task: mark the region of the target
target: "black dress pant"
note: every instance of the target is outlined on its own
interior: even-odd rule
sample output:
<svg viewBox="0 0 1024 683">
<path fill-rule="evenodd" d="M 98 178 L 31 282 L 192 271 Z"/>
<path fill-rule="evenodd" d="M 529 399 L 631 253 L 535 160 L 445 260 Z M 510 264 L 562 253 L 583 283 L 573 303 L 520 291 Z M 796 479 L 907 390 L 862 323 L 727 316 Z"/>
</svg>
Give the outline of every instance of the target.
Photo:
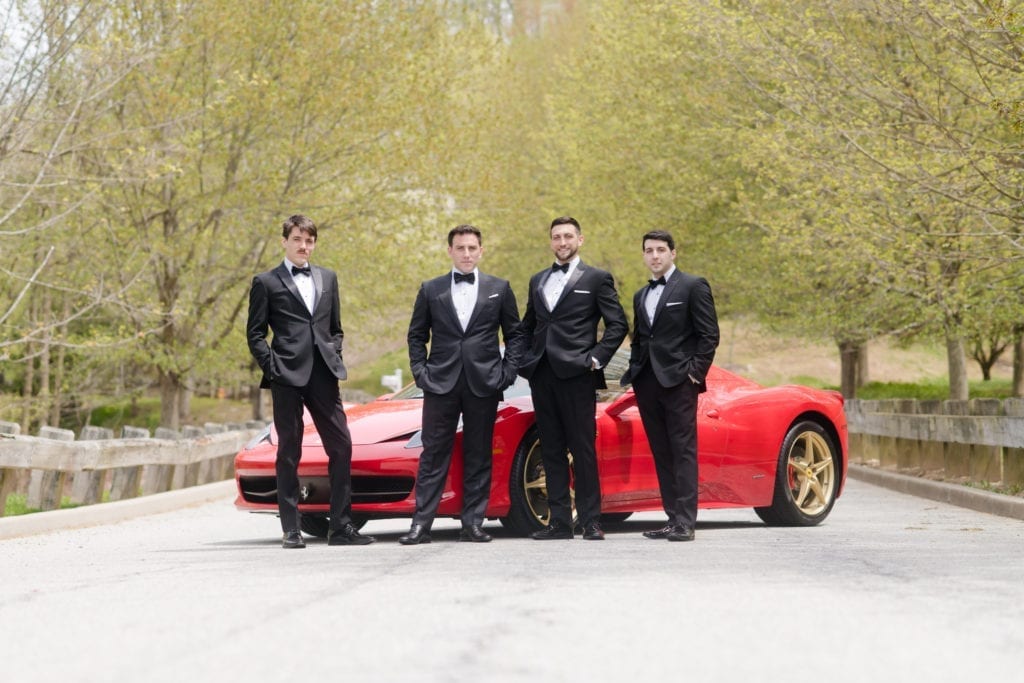
<svg viewBox="0 0 1024 683">
<path fill-rule="evenodd" d="M 601 493 L 595 445 L 596 431 L 596 393 L 594 372 L 588 372 L 566 379 L 560 379 L 555 375 L 546 358 L 542 357 L 530 379 L 531 392 L 540 439 L 541 455 L 545 470 L 548 501 L 551 515 L 550 523 L 567 527 L 572 524 L 572 501 L 570 492 L 573 470 L 575 475 L 575 504 L 580 523 L 584 525 L 600 521 Z M 573 466 L 571 471 L 567 451 L 572 454 Z"/>
<path fill-rule="evenodd" d="M 340 395 L 338 380 L 329 369 L 317 351 L 313 351 L 315 357 L 314 366 L 309 383 L 304 388 L 272 383 L 271 389 L 275 427 L 278 433 L 278 446 L 276 462 L 277 490 L 280 517 L 283 531 L 296 531 L 300 529 L 298 506 L 300 495 L 298 468 L 302 449 L 303 427 L 303 405 L 307 408 L 321 438 L 328 460 L 328 474 L 330 490 L 330 530 L 335 530 L 351 522 L 351 504 L 352 494 L 351 473 L 352 443 Z"/>
<path fill-rule="evenodd" d="M 462 450 L 463 454 L 463 498 L 461 521 L 463 527 L 482 524 L 489 499 L 492 465 L 492 441 L 499 397 L 498 392 L 484 397 L 476 396 L 469 387 L 462 372 L 452 391 L 442 395 L 424 391 L 422 417 L 422 432 L 423 450 L 420 457 L 416 485 L 416 510 L 412 522 L 430 528 L 440 503 L 449 470 L 460 414 L 463 422 Z"/>
<path fill-rule="evenodd" d="M 698 500 L 698 474 L 696 418 L 699 392 L 698 385 L 688 382 L 665 388 L 659 383 L 648 363 L 632 381 L 641 418 L 653 456 L 663 505 L 670 524 L 693 528 L 696 520 Z"/>
</svg>

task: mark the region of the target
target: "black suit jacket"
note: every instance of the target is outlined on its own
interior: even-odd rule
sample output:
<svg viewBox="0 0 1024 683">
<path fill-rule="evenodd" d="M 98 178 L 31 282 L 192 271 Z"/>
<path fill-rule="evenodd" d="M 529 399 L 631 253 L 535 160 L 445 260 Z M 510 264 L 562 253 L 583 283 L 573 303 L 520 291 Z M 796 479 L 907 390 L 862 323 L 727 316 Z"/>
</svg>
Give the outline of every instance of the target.
<svg viewBox="0 0 1024 683">
<path fill-rule="evenodd" d="M 263 372 L 261 387 L 269 387 L 271 382 L 300 387 L 309 384 L 314 362 L 314 349 L 318 351 L 332 373 L 340 380 L 348 378 L 342 357 L 343 330 L 340 321 L 340 306 L 337 278 L 333 271 L 313 265 L 311 271 L 315 291 L 313 313 L 308 311 L 290 273 L 283 263 L 274 269 L 254 276 L 250 291 L 247 337 L 250 351 Z M 274 333 L 271 342 L 267 342 L 268 327 Z"/>
<path fill-rule="evenodd" d="M 521 356 L 521 331 L 516 299 L 508 281 L 479 272 L 477 301 L 464 332 L 460 323 L 452 299 L 451 284 L 453 274 L 449 273 L 422 283 L 415 302 L 407 336 L 411 370 L 418 387 L 433 393 L 446 393 L 452 390 L 463 371 L 472 394 L 483 397 L 503 391 L 515 380 L 517 367 Z M 505 341 L 505 355 L 501 354 L 498 335 L 499 328 Z"/>
<path fill-rule="evenodd" d="M 542 287 L 551 273 L 550 268 L 535 274 L 530 280 L 527 308 L 522 322 L 527 350 L 519 373 L 529 379 L 541 358 L 545 356 L 555 375 L 563 380 L 590 371 L 592 357 L 605 367 L 628 333 L 628 323 L 616 291 L 612 275 L 606 271 L 588 265 L 580 261 L 572 273 L 559 299 L 552 310 L 548 309 Z M 597 388 L 605 388 L 604 370 L 597 372 Z M 597 339 L 598 324 L 602 319 L 605 327 L 601 340 Z"/>
<path fill-rule="evenodd" d="M 637 291 L 633 299 L 634 322 L 629 369 L 622 377 L 622 384 L 626 386 L 648 361 L 660 385 L 667 388 L 695 380 L 701 392 L 706 391 L 706 375 L 712 364 L 719 339 L 719 330 L 716 311 L 709 283 L 703 278 L 684 273 L 676 269 L 668 280 L 655 310 L 653 325 L 649 322 L 644 305 L 646 286 Z"/>
</svg>

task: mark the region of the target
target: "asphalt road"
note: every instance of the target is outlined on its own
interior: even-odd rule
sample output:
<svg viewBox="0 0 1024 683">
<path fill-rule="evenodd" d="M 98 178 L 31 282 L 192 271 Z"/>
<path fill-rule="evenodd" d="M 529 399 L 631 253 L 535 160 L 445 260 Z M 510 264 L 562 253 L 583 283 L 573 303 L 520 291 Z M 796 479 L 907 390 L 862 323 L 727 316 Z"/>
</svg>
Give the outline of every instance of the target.
<svg viewBox="0 0 1024 683">
<path fill-rule="evenodd" d="M 487 525 L 497 538 L 488 546 L 455 542 L 457 526 L 439 521 L 433 545 L 405 548 L 395 542 L 406 521 L 372 522 L 364 531 L 379 536 L 376 545 L 332 548 L 314 539 L 304 551 L 282 551 L 276 518 L 238 513 L 227 498 L 213 503 L 113 524 L 0 541 L 0 676 L 5 681 L 548 681 L 914 681 L 1020 680 L 1024 639 L 1024 522 L 971 511 L 851 481 L 826 524 L 810 529 L 767 528 L 749 511 L 701 511 L 695 544 L 644 540 L 639 532 L 657 525 L 660 515 L 640 515 L 608 534 L 606 542 L 540 542 L 506 536 L 495 522 Z"/>
</svg>

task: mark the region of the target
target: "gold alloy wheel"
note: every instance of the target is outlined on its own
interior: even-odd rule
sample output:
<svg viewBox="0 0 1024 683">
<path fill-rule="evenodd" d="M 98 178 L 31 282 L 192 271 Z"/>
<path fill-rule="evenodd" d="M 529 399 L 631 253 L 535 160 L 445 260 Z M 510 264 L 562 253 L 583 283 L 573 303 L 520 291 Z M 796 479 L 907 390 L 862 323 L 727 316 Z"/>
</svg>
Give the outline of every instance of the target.
<svg viewBox="0 0 1024 683">
<path fill-rule="evenodd" d="M 812 517 L 819 514 L 828 507 L 834 496 L 834 488 L 836 483 L 835 466 L 832 451 L 825 437 L 816 432 L 806 431 L 795 439 L 788 454 L 788 482 L 793 501 L 799 510 L 804 514 Z"/>
<path fill-rule="evenodd" d="M 548 496 L 545 471 L 541 455 L 540 441 L 535 439 L 527 456 L 524 460 L 522 478 L 525 498 L 531 512 L 539 523 L 546 526 L 550 521 L 550 509 L 548 503 Z M 575 521 L 575 489 L 571 482 L 570 491 L 573 518 Z M 573 461 L 571 452 L 568 456 L 571 471 Z"/>
</svg>

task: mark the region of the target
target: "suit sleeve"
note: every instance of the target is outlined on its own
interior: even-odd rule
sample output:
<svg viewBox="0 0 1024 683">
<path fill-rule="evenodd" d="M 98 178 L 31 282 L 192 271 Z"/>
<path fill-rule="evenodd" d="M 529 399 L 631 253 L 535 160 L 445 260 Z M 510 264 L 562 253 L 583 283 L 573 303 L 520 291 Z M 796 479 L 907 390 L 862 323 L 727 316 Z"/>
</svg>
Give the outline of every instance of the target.
<svg viewBox="0 0 1024 683">
<path fill-rule="evenodd" d="M 696 380 L 703 383 L 712 364 L 719 341 L 720 335 L 715 306 L 710 286 L 706 279 L 699 278 L 692 291 L 690 308 L 697 339 L 691 370 Z"/>
<path fill-rule="evenodd" d="M 424 283 L 420 287 L 415 301 L 407 335 L 407 340 L 410 365 L 410 369 L 414 378 L 418 378 L 426 364 L 427 358 L 427 344 L 430 338 L 431 320 L 429 303 Z"/>
<path fill-rule="evenodd" d="M 514 381 L 525 351 L 524 342 L 524 331 L 519 316 L 516 298 L 510 284 L 506 283 L 505 290 L 502 300 L 502 309 L 500 315 L 500 324 L 505 347 L 503 362 L 503 374 L 505 378 L 506 388 Z"/>
<path fill-rule="evenodd" d="M 330 327 L 331 337 L 337 351 L 339 358 L 343 358 L 343 345 L 344 333 L 340 318 L 340 301 L 339 286 L 336 277 L 332 278 L 331 297 L 332 295 Z"/>
<path fill-rule="evenodd" d="M 247 327 L 247 339 L 250 352 L 267 378 L 272 378 L 272 352 L 267 340 L 269 321 L 269 298 L 265 285 L 257 275 L 252 282 L 249 295 L 249 305 Z"/>
<path fill-rule="evenodd" d="M 604 334 L 592 353 L 603 368 L 609 361 L 621 344 L 628 332 L 628 324 L 625 312 L 622 307 L 614 284 L 614 280 L 610 273 L 605 273 L 598 289 L 597 302 L 601 317 L 604 322 Z"/>
</svg>

